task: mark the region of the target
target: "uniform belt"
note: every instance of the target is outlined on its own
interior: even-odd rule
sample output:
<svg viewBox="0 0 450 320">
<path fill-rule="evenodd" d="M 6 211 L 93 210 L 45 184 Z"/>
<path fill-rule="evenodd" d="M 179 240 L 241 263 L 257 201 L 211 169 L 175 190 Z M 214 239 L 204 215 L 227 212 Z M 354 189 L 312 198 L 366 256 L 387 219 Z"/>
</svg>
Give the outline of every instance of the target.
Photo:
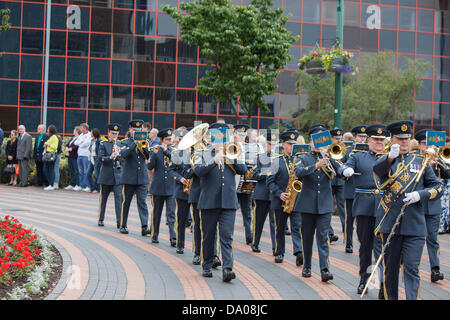
<svg viewBox="0 0 450 320">
<path fill-rule="evenodd" d="M 372 194 L 383 194 L 384 192 L 383 190 L 375 189 L 367 189 L 355 188 L 355 192 L 361 193 Z"/>
</svg>

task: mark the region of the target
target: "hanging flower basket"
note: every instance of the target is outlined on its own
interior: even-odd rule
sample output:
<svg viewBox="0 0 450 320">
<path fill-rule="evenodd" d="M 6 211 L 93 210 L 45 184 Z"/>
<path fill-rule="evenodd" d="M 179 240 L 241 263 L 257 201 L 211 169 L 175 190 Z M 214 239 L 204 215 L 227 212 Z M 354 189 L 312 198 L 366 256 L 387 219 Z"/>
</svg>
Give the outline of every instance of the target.
<svg viewBox="0 0 450 320">
<path fill-rule="evenodd" d="M 305 72 L 306 72 L 310 74 L 322 74 L 326 72 L 322 61 L 320 60 L 311 60 L 305 64 Z"/>
<path fill-rule="evenodd" d="M 339 48 L 335 48 L 328 50 L 319 48 L 314 50 L 300 59 L 300 63 L 298 65 L 300 70 L 306 72 L 310 74 L 322 74 L 328 72 L 341 73 L 346 74 L 354 72 L 354 67 L 350 64 L 350 60 L 353 55 L 351 52 L 345 51 Z"/>
</svg>

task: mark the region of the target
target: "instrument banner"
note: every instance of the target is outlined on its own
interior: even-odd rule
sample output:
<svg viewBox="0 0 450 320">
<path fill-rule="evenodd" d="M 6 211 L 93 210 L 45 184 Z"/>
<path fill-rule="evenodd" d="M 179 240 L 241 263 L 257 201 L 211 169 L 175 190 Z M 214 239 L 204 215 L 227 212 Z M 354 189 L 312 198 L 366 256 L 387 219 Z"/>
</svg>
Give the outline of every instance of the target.
<svg viewBox="0 0 450 320">
<path fill-rule="evenodd" d="M 366 143 L 356 143 L 354 148 L 355 150 L 364 151 L 369 151 L 369 145 Z"/>
<path fill-rule="evenodd" d="M 211 138 L 211 142 L 212 144 L 219 143 L 225 143 L 229 142 L 229 129 L 227 128 L 220 128 L 218 129 L 212 129 L 210 130 Z"/>
<path fill-rule="evenodd" d="M 133 140 L 136 141 L 143 141 L 148 140 L 148 132 L 144 131 L 134 131 L 133 134 Z"/>
<path fill-rule="evenodd" d="M 294 144 L 292 148 L 292 154 L 290 155 L 294 156 L 297 154 L 305 154 L 310 152 L 310 145 L 306 144 Z"/>
<path fill-rule="evenodd" d="M 444 131 L 427 131 L 426 134 L 426 144 L 427 146 L 431 146 L 444 147 L 445 145 L 446 136 L 446 132 Z"/>
<path fill-rule="evenodd" d="M 314 148 L 318 149 L 324 147 L 326 147 L 332 144 L 332 142 L 331 135 L 329 130 L 325 131 L 317 133 L 311 135 L 311 138 L 313 142 Z"/>
</svg>

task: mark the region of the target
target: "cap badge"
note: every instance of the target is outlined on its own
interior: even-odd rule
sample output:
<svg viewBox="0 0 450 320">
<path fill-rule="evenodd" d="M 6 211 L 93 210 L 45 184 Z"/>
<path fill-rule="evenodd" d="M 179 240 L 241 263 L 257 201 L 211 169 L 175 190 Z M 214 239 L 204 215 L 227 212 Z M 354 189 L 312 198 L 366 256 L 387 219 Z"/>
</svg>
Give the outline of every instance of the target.
<svg viewBox="0 0 450 320">
<path fill-rule="evenodd" d="M 361 129 L 361 133 L 362 131 L 364 133 L 366 130 L 363 126 Z"/>
<path fill-rule="evenodd" d="M 382 129 L 380 128 L 378 128 L 377 132 L 378 134 L 382 134 Z"/>
<path fill-rule="evenodd" d="M 408 125 L 404 124 L 401 126 L 401 131 L 406 132 L 408 127 L 406 126 Z"/>
<path fill-rule="evenodd" d="M 116 124 L 114 127 L 114 130 L 118 130 L 118 126 Z"/>
<path fill-rule="evenodd" d="M 141 123 L 140 122 L 136 122 L 136 127 L 140 127 Z"/>
<path fill-rule="evenodd" d="M 167 133 L 169 135 L 173 134 L 172 133 L 171 130 L 168 130 Z"/>
<path fill-rule="evenodd" d="M 339 131 L 338 129 L 337 134 L 340 135 L 341 133 L 340 129 Z"/>
<path fill-rule="evenodd" d="M 295 139 L 295 135 L 293 134 L 291 134 L 290 137 L 291 139 Z"/>
</svg>

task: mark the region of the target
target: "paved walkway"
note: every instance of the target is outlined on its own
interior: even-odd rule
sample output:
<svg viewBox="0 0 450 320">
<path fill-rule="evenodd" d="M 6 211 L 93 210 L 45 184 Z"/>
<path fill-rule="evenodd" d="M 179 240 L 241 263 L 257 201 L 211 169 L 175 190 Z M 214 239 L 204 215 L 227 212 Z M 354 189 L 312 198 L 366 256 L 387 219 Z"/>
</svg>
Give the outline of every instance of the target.
<svg viewBox="0 0 450 320">
<path fill-rule="evenodd" d="M 109 198 L 104 228 L 97 226 L 99 195 L 61 190 L 46 192 L 36 187 L 18 188 L 1 185 L 0 190 L 0 215 L 12 215 L 25 224 L 34 226 L 51 240 L 59 250 L 63 258 L 64 266 L 62 276 L 56 287 L 46 299 L 71 300 L 121 300 L 125 299 L 218 300 L 291 300 L 295 299 L 326 300 L 361 300 L 356 291 L 358 280 L 358 243 L 354 243 L 354 254 L 344 253 L 339 217 L 333 217 L 332 224 L 340 239 L 330 246 L 330 264 L 334 279 L 328 283 L 321 282 L 316 247 L 313 255 L 312 278 L 301 278 L 301 267 L 296 267 L 289 236 L 287 242 L 285 261 L 276 265 L 272 256 L 270 234 L 267 220 L 261 242 L 262 253 L 253 253 L 245 241 L 244 229 L 241 215 L 238 210 L 233 244 L 234 268 L 237 278 L 230 283 L 223 283 L 221 269 L 213 270 L 213 278 L 202 278 L 200 266 L 192 265 L 192 234 L 186 229 L 186 252 L 180 256 L 170 244 L 167 227 L 162 219 L 159 244 L 151 244 L 150 238 L 140 236 L 140 225 L 135 200 L 131 206 L 129 218 L 129 235 L 121 235 L 115 226 L 113 195 Z M 427 252 L 425 246 L 421 266 L 421 298 L 427 300 L 450 300 L 450 258 L 450 235 L 439 235 L 441 266 L 447 280 L 431 284 L 430 279 L 430 270 Z M 377 300 L 378 290 L 373 289 L 366 295 L 365 300 Z M 400 298 L 404 299 L 404 288 L 400 289 Z"/>
</svg>

